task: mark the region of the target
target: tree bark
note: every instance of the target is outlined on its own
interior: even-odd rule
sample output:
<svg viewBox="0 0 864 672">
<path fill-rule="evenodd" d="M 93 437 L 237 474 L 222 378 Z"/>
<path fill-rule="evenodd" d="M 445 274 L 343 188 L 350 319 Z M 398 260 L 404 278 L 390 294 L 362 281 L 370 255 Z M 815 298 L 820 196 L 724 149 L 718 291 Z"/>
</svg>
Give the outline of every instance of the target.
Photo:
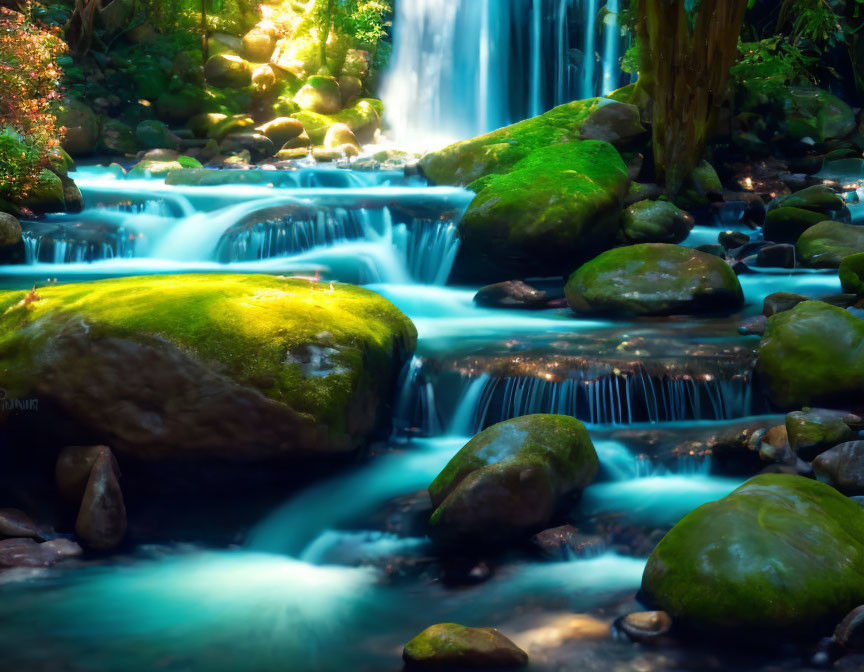
<svg viewBox="0 0 864 672">
<path fill-rule="evenodd" d="M 638 0 L 638 17 L 637 30 L 641 48 L 640 85 L 653 98 L 653 145 L 657 180 L 671 194 L 677 193 L 702 155 L 713 125 L 715 111 L 724 96 L 730 69 L 737 57 L 737 41 L 743 24 L 747 0 L 696 0 L 695 7 L 687 10 L 688 0 Z"/>
</svg>

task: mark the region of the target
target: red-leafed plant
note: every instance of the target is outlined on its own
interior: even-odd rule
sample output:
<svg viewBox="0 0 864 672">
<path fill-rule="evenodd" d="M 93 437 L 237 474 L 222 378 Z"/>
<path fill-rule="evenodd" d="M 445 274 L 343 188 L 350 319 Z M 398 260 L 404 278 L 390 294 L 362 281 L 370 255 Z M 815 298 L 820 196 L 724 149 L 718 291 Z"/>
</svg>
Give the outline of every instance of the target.
<svg viewBox="0 0 864 672">
<path fill-rule="evenodd" d="M 65 45 L 56 34 L 43 30 L 31 23 L 23 14 L 0 7 L 0 199 L 13 200 L 25 196 L 42 168 L 46 165 L 49 150 L 59 144 L 63 129 L 58 126 L 56 114 L 60 96 L 59 85 L 61 74 L 56 59 L 65 49 Z"/>
</svg>

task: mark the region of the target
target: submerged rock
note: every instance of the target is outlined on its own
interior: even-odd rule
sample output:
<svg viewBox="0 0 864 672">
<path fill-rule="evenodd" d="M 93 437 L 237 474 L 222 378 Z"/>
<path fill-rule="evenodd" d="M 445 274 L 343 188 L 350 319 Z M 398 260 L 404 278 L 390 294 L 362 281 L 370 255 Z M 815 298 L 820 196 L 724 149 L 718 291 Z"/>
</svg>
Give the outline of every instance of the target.
<svg viewBox="0 0 864 672">
<path fill-rule="evenodd" d="M 864 252 L 864 226 L 851 225 L 833 221 L 824 221 L 807 229 L 799 238 L 796 247 L 799 258 L 804 265 L 813 268 L 839 268 L 844 258 L 857 253 Z"/>
<path fill-rule="evenodd" d="M 658 201 L 642 200 L 626 208 L 623 214 L 619 239 L 627 244 L 646 243 L 666 243 L 675 244 L 683 242 L 687 238 L 695 223 L 694 217 L 667 201 Z"/>
<path fill-rule="evenodd" d="M 565 288 L 568 303 L 575 312 L 582 314 L 651 315 L 689 314 L 709 312 L 731 312 L 743 306 L 743 294 L 739 281 L 729 264 L 715 256 L 677 245 L 659 244 L 641 244 L 609 250 L 579 268 L 570 278 Z"/>
<path fill-rule="evenodd" d="M 474 669 L 524 667 L 528 662 L 528 655 L 497 630 L 490 628 L 471 628 L 451 623 L 444 623 L 431 626 L 418 635 L 405 646 L 402 657 L 410 669 Z"/>
<path fill-rule="evenodd" d="M 578 529 L 569 524 L 545 530 L 532 537 L 532 543 L 545 558 L 555 561 L 565 561 L 580 558 L 592 557 L 598 555 L 607 549 L 607 544 L 601 536 L 580 533 Z"/>
<path fill-rule="evenodd" d="M 774 315 L 769 319 L 767 331 L 760 344 L 756 369 L 761 385 L 773 403 L 785 409 L 823 404 L 830 406 L 848 406 L 851 401 L 860 400 L 864 394 L 864 351 L 859 347 L 864 335 L 864 321 L 844 310 L 820 301 L 804 301 L 792 309 Z"/>
<path fill-rule="evenodd" d="M 445 545 L 474 545 L 500 542 L 529 533 L 547 523 L 557 508 L 561 497 L 590 485 L 599 467 L 599 461 L 587 431 L 582 423 L 568 416 L 552 415 L 530 415 L 499 423 L 478 434 L 459 451 L 430 486 L 429 491 L 434 510 L 429 523 L 429 535 L 435 542 Z"/>
<path fill-rule="evenodd" d="M 258 460 L 286 455 L 317 455 L 347 452 L 363 444 L 385 418 L 398 371 L 415 346 L 416 332 L 410 321 L 389 302 L 373 292 L 348 285 L 322 285 L 303 280 L 260 275 L 187 275 L 137 277 L 39 289 L 39 301 L 25 303 L 26 292 L 0 293 L 0 370 L 4 370 L 4 386 L 11 395 L 40 400 L 40 408 L 59 408 L 85 436 L 108 436 L 117 455 L 153 460 L 190 460 L 199 459 Z M 312 345 L 336 351 L 312 371 L 293 362 Z"/>
<path fill-rule="evenodd" d="M 823 628 L 832 626 L 852 608 L 864 601 L 864 575 L 860 571 L 864 558 L 864 509 L 825 484 L 797 476 L 773 474 L 754 477 L 725 498 L 699 507 L 674 526 L 650 556 L 643 576 L 642 595 L 651 605 L 667 611 L 677 626 L 720 638 L 729 637 L 762 641 L 766 638 L 817 637 Z"/>
<path fill-rule="evenodd" d="M 473 186 L 478 192 L 459 225 L 462 244 L 457 261 L 457 273 L 480 279 L 497 279 L 563 274 L 581 261 L 613 245 L 619 226 L 620 209 L 629 183 L 626 167 L 615 149 L 606 142 L 582 141 L 552 146 L 538 150 L 518 163 L 506 175 L 491 175 Z"/>
<path fill-rule="evenodd" d="M 538 290 L 522 281 L 514 280 L 491 285 L 481 288 L 474 297 L 475 304 L 482 307 L 499 308 L 513 308 L 540 309 L 546 307 L 549 301 L 548 292 Z"/>
<path fill-rule="evenodd" d="M 813 468 L 817 478 L 828 483 L 843 493 L 849 496 L 859 496 L 864 495 L 864 441 L 850 441 L 836 446 L 818 455 L 813 462 Z"/>
</svg>

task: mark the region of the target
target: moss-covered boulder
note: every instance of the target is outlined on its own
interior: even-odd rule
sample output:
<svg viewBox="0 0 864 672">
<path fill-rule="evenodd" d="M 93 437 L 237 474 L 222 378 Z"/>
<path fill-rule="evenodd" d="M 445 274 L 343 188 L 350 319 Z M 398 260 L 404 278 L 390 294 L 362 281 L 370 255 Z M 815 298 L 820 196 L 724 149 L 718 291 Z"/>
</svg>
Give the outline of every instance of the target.
<svg viewBox="0 0 864 672">
<path fill-rule="evenodd" d="M 682 242 L 687 238 L 695 223 L 694 218 L 689 214 L 681 210 L 671 202 L 663 201 L 641 200 L 624 209 L 618 238 L 620 242 L 627 244 L 650 243 L 665 243 L 676 244 Z"/>
<path fill-rule="evenodd" d="M 497 630 L 490 628 L 471 628 L 451 623 L 443 623 L 429 627 L 413 639 L 404 647 L 403 658 L 408 669 L 435 670 L 500 669 L 526 666 L 528 659 L 528 655 Z"/>
<path fill-rule="evenodd" d="M 854 294 L 858 296 L 864 296 L 864 252 L 861 252 L 843 257 L 839 267 L 839 278 L 841 282 L 842 292 L 850 294 Z"/>
<path fill-rule="evenodd" d="M 696 208 L 703 208 L 713 202 L 720 202 L 723 197 L 723 185 L 714 167 L 707 161 L 703 160 L 696 165 L 685 181 L 680 192 L 676 197 L 676 204 L 685 209 Z"/>
<path fill-rule="evenodd" d="M 549 146 L 536 151 L 516 164 L 508 174 L 492 174 L 474 185 L 478 192 L 463 218 L 459 229 L 462 243 L 455 271 L 462 276 L 485 281 L 503 280 L 538 275 L 566 274 L 576 264 L 613 245 L 620 225 L 620 213 L 629 182 L 626 166 L 613 146 L 600 141 L 582 141 Z"/>
<path fill-rule="evenodd" d="M 204 68 L 204 75 L 207 82 L 215 87 L 224 88 L 241 88 L 251 85 L 252 67 L 249 62 L 239 56 L 226 53 L 221 53 L 210 57 L 207 61 Z"/>
<path fill-rule="evenodd" d="M 817 455 L 840 443 L 850 440 L 853 436 L 853 431 L 849 423 L 860 422 L 860 418 L 842 411 L 827 409 L 808 409 L 788 413 L 785 422 L 786 432 L 790 446 L 798 456 L 805 460 L 811 460 Z"/>
<path fill-rule="evenodd" d="M 737 636 L 752 639 L 800 635 L 815 639 L 838 622 L 850 609 L 864 602 L 864 509 L 825 484 L 798 476 L 771 474 L 753 478 L 725 498 L 699 507 L 674 526 L 651 554 L 643 575 L 642 596 L 652 605 L 670 613 L 675 625 L 719 637 Z"/>
<path fill-rule="evenodd" d="M 795 244 L 799 238 L 807 229 L 820 223 L 826 219 L 824 214 L 794 207 L 779 207 L 768 212 L 763 225 L 763 233 L 766 240 L 782 243 L 788 243 Z"/>
<path fill-rule="evenodd" d="M 99 137 L 99 118 L 92 109 L 82 102 L 73 98 L 68 98 L 63 101 L 57 120 L 67 129 L 62 143 L 63 147 L 71 156 L 78 157 L 90 155 L 96 150 Z"/>
<path fill-rule="evenodd" d="M 138 151 L 138 143 L 134 129 L 120 121 L 115 119 L 108 119 L 103 122 L 101 130 L 101 145 L 108 151 L 115 154 L 129 155 L 134 154 Z"/>
<path fill-rule="evenodd" d="M 22 239 L 22 229 L 19 220 L 12 215 L 5 213 L 0 213 L 0 248 L 8 248 L 16 245 L 20 243 Z"/>
<path fill-rule="evenodd" d="M 459 451 L 430 486 L 429 491 L 434 510 L 429 522 L 429 535 L 437 543 L 444 545 L 475 545 L 502 542 L 537 530 L 547 523 L 557 508 L 563 496 L 582 489 L 591 483 L 599 467 L 599 462 L 588 432 L 581 422 L 568 416 L 554 415 L 530 415 L 499 423 L 478 434 Z"/>
<path fill-rule="evenodd" d="M 690 314 L 733 311 L 742 307 L 744 299 L 741 287 L 736 275 L 728 263 L 718 257 L 686 247 L 658 243 L 636 245 L 609 250 L 579 268 L 570 278 L 564 289 L 571 309 L 580 314 L 650 315 Z"/>
<path fill-rule="evenodd" d="M 769 211 L 781 208 L 793 208 L 806 210 L 824 215 L 823 220 L 849 221 L 849 210 L 844 200 L 829 187 L 824 185 L 814 185 L 790 194 L 780 196 L 772 200 L 767 207 Z"/>
<path fill-rule="evenodd" d="M 805 265 L 812 268 L 839 268 L 844 258 L 857 253 L 864 252 L 864 226 L 846 224 L 841 222 L 829 221 L 823 221 L 809 228 L 801 234 L 796 245 L 796 250 L 799 260 Z"/>
<path fill-rule="evenodd" d="M 63 181 L 59 176 L 47 169 L 43 169 L 39 174 L 25 197 L 19 200 L 19 204 L 37 214 L 61 212 L 65 211 L 66 205 Z"/>
<path fill-rule="evenodd" d="M 597 109 L 601 99 L 594 98 L 561 105 L 544 114 L 466 141 L 460 142 L 428 155 L 421 160 L 420 165 L 425 175 L 435 184 L 467 186 L 486 175 L 505 173 L 536 150 L 553 145 L 579 140 L 582 127 L 593 111 Z"/>
<path fill-rule="evenodd" d="M 185 168 L 179 160 L 144 159 L 135 164 L 127 173 L 127 179 L 134 179 L 163 178 L 175 171 L 183 171 Z"/>
<path fill-rule="evenodd" d="M 262 134 L 271 140 L 275 147 L 281 148 L 290 141 L 294 140 L 304 134 L 305 130 L 303 124 L 297 119 L 286 117 L 279 117 L 259 126 L 255 129 L 258 133 Z"/>
<path fill-rule="evenodd" d="M 177 149 L 179 145 L 179 138 L 171 132 L 167 125 L 162 122 L 155 120 L 146 120 L 139 123 L 135 131 L 135 135 L 139 145 L 145 149 Z"/>
<path fill-rule="evenodd" d="M 311 76 L 294 97 L 294 102 L 303 110 L 326 115 L 331 115 L 339 112 L 342 107 L 341 95 L 338 82 L 335 78 L 326 76 Z"/>
<path fill-rule="evenodd" d="M 352 106 L 330 116 L 309 111 L 303 111 L 290 115 L 301 122 L 313 144 L 322 145 L 330 127 L 336 124 L 344 124 L 354 133 L 361 144 L 367 144 L 373 141 L 376 133 L 382 126 L 383 105 L 377 99 L 360 99 Z"/>
<path fill-rule="evenodd" d="M 774 404 L 781 408 L 792 409 L 823 404 L 830 407 L 848 407 L 851 401 L 861 399 L 864 394 L 864 322 L 847 311 L 820 301 L 804 301 L 790 310 L 776 314 L 769 318 L 766 332 L 760 343 L 756 371 L 762 387 Z"/>
<path fill-rule="evenodd" d="M 627 146 L 646 135 L 647 131 L 642 124 L 638 106 L 605 98 L 600 100 L 596 108 L 588 116 L 582 126 L 579 134 L 581 139 L 589 139 L 605 141 L 617 146 Z"/>
<path fill-rule="evenodd" d="M 853 111 L 845 102 L 827 91 L 811 87 L 790 87 L 787 95 L 782 97 L 789 136 L 794 139 L 803 139 L 808 137 L 819 142 L 846 137 L 855 130 L 855 119 Z"/>
<path fill-rule="evenodd" d="M 416 332 L 410 321 L 389 302 L 371 291 L 348 285 L 329 285 L 263 275 L 187 275 L 138 277 L 38 289 L 38 301 L 23 292 L 0 293 L 0 378 L 10 396 L 38 400 L 47 427 L 51 408 L 74 425 L 63 439 L 72 444 L 84 437 L 111 445 L 119 456 L 148 460 L 222 459 L 244 461 L 279 457 L 343 453 L 359 446 L 382 425 L 399 370 L 415 345 Z"/>
</svg>

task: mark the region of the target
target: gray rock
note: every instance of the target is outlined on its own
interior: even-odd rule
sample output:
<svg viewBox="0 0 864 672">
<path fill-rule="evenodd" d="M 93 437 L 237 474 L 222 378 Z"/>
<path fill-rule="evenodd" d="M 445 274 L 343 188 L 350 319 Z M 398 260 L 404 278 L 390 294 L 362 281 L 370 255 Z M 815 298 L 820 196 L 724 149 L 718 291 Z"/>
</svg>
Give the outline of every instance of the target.
<svg viewBox="0 0 864 672">
<path fill-rule="evenodd" d="M 864 495 L 864 441 L 851 441 L 836 446 L 818 455 L 813 462 L 813 468 L 816 475 L 819 479 L 825 481 L 845 494 L 852 496 L 859 496 Z"/>
</svg>

